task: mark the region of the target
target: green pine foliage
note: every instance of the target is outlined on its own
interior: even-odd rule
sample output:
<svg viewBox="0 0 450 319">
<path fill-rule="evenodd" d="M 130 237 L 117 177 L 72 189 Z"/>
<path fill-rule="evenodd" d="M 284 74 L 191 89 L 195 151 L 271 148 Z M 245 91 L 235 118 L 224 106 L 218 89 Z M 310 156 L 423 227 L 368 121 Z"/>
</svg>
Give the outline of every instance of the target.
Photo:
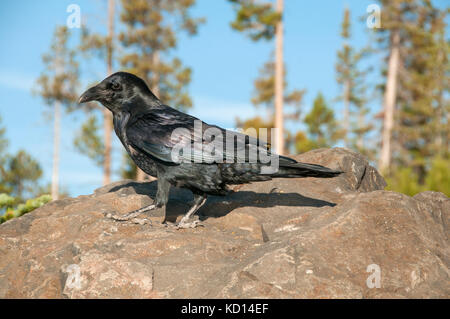
<svg viewBox="0 0 450 319">
<path fill-rule="evenodd" d="M 5 164 L 7 159 L 7 155 L 6 151 L 8 146 L 8 141 L 5 135 L 6 135 L 6 128 L 2 126 L 2 119 L 0 115 L 0 176 L 5 176 L 6 174 Z M 2 177 L 2 182 L 0 182 L 0 194 L 1 192 L 5 192 L 7 191 L 6 187 L 8 186 L 4 185 L 3 179 Z"/>
<path fill-rule="evenodd" d="M 42 175 L 42 170 L 40 164 L 33 157 L 23 150 L 19 150 L 16 154 L 7 156 L 0 183 L 8 192 L 10 194 L 16 197 L 21 201 L 27 196 L 32 196 L 35 194 L 35 190 L 38 181 Z"/>
<path fill-rule="evenodd" d="M 1 116 L 0 119 L 0 210 L 0 224 L 12 218 L 20 216 L 36 208 L 41 206 L 51 200 L 50 195 L 40 195 L 42 190 L 38 183 L 42 175 L 42 170 L 39 164 L 33 157 L 23 150 L 19 150 L 16 154 L 7 154 L 8 141 L 5 135 L 7 130 L 1 124 Z M 30 196 L 38 196 L 37 198 L 26 200 L 24 199 Z"/>
<path fill-rule="evenodd" d="M 420 192 L 421 190 L 418 179 L 418 175 L 414 172 L 412 168 L 408 167 L 404 167 L 396 170 L 386 178 L 387 185 L 386 190 L 390 190 L 406 194 L 407 195 L 412 196 Z"/>
<path fill-rule="evenodd" d="M 0 193 L 5 193 L 16 198 L 18 202 L 22 202 L 25 197 L 37 195 L 40 188 L 38 182 L 42 175 L 42 170 L 40 164 L 29 154 L 25 150 L 20 150 L 15 154 L 9 154 L 7 151 L 8 141 L 5 136 L 6 130 L 5 128 L 1 126 L 1 117 L 0 119 L 0 189 Z"/>
<path fill-rule="evenodd" d="M 190 35 L 195 35 L 204 19 L 191 17 L 190 10 L 195 3 L 195 0 L 172 1 L 151 0 L 147 1 L 137 0 L 122 0 L 121 20 L 125 27 L 124 31 L 118 35 L 124 50 L 121 60 L 122 65 L 126 70 L 143 78 L 157 96 L 165 103 L 182 110 L 188 110 L 193 104 L 187 91 L 187 87 L 191 80 L 191 69 L 184 66 L 178 57 L 173 57 L 173 51 L 177 45 L 177 33 L 184 32 Z"/>
<path fill-rule="evenodd" d="M 38 208 L 51 201 L 51 196 L 47 194 L 48 195 L 42 195 L 36 198 L 29 199 L 24 203 L 18 205 L 14 209 L 13 206 L 17 199 L 6 194 L 0 194 L 0 211 L 6 207 L 6 211 L 3 216 L 0 216 L 0 224 L 15 217 L 19 217 L 34 210 L 34 209 Z"/>
<path fill-rule="evenodd" d="M 124 70 L 135 74 L 144 79 L 156 96 L 167 104 L 184 111 L 192 107 L 192 101 L 187 89 L 190 82 L 192 70 L 184 65 L 180 59 L 174 55 L 174 50 L 177 46 L 179 33 L 184 32 L 191 36 L 197 34 L 199 27 L 206 19 L 192 17 L 190 10 L 195 4 L 195 0 L 172 1 L 148 0 L 121 0 L 122 8 L 120 19 L 124 26 L 124 30 L 118 36 L 123 49 L 120 61 Z M 121 169 L 122 176 L 130 176 L 125 172 L 136 171 L 133 163 L 127 159 L 126 166 Z"/>
<path fill-rule="evenodd" d="M 304 121 L 307 127 L 308 136 L 309 142 L 303 134 L 297 134 L 296 140 L 297 144 L 297 151 L 306 151 L 314 148 L 329 147 L 333 146 L 342 136 L 342 130 L 339 129 L 335 117 L 334 112 L 327 104 L 323 94 L 319 92 L 316 97 L 313 103 L 313 106 L 309 113 L 305 116 Z"/>
<path fill-rule="evenodd" d="M 268 1 L 240 0 L 228 0 L 232 3 L 235 14 L 235 20 L 230 23 L 231 27 L 235 30 L 243 33 L 249 37 L 252 41 L 267 40 L 273 40 L 275 36 L 275 27 L 282 17 L 275 9 L 272 2 Z M 254 91 L 251 100 L 252 104 L 256 107 L 264 106 L 267 115 L 264 118 L 260 116 L 245 120 L 237 118 L 236 124 L 244 129 L 253 128 L 259 132 L 259 128 L 267 128 L 268 132 L 267 136 L 257 136 L 265 140 L 271 141 L 270 129 L 274 128 L 275 94 L 275 62 L 272 57 L 259 71 L 259 75 L 254 82 Z M 284 69 L 284 118 L 289 121 L 298 122 L 300 118 L 300 107 L 306 90 L 295 89 L 291 90 L 287 90 L 288 83 L 286 81 L 286 66 Z M 293 142 L 292 133 L 285 129 L 283 133 L 285 136 L 286 148 L 290 149 Z"/>
<path fill-rule="evenodd" d="M 347 7 L 344 12 L 341 35 L 344 44 L 337 54 L 337 61 L 335 66 L 337 76 L 336 78 L 341 90 L 341 93 L 336 100 L 343 102 L 348 108 L 348 115 L 347 124 L 344 118 L 342 122 L 343 138 L 347 146 L 373 159 L 373 151 L 367 147 L 367 135 L 374 128 L 367 120 L 369 110 L 367 106 L 368 96 L 367 92 L 368 88 L 365 81 L 370 69 L 361 70 L 361 62 L 370 52 L 368 48 L 364 48 L 360 50 L 355 50 L 351 45 L 351 15 L 350 11 Z"/>
<path fill-rule="evenodd" d="M 450 197 L 450 160 L 447 158 L 443 158 L 438 155 L 432 161 L 431 166 L 426 176 L 423 190 L 431 190 L 441 192 L 445 194 L 446 196 Z"/>
<path fill-rule="evenodd" d="M 80 131 L 76 134 L 74 142 L 75 149 L 79 151 L 80 153 L 85 155 L 95 162 L 97 165 L 101 166 L 103 162 L 104 158 L 104 144 L 101 137 L 98 133 L 100 128 L 96 114 L 91 114 L 82 125 Z"/>
<path fill-rule="evenodd" d="M 236 15 L 235 20 L 230 23 L 231 27 L 237 31 L 246 33 L 252 40 L 257 41 L 261 39 L 270 40 L 274 38 L 276 24 L 280 21 L 281 17 L 279 13 L 275 11 L 271 2 L 267 1 L 243 0 L 229 0 L 233 5 Z"/>
<path fill-rule="evenodd" d="M 103 166 L 106 158 L 105 145 L 109 145 L 110 141 L 101 132 L 101 128 L 94 113 L 104 111 L 104 108 L 96 102 L 83 103 L 82 109 L 90 114 L 82 125 L 75 138 L 74 143 L 75 148 L 82 154 L 93 160 L 96 165 L 100 167 Z M 105 69 L 112 72 L 115 53 L 114 55 L 117 46 L 115 37 L 111 34 L 102 34 L 93 32 L 84 24 L 81 29 L 81 36 L 79 48 L 84 57 L 88 60 L 93 59 L 97 59 L 105 64 Z M 112 118 L 107 112 L 103 112 L 103 121 L 110 121 L 110 127 L 112 128 Z M 108 19 L 112 19 L 110 23 L 114 23 L 114 16 L 108 17 Z"/>
<path fill-rule="evenodd" d="M 135 164 L 131 158 L 128 154 L 124 152 L 123 155 L 123 165 L 121 166 L 120 173 L 121 177 L 125 179 L 135 179 L 137 171 L 137 168 Z"/>
<path fill-rule="evenodd" d="M 398 75 L 397 96 L 394 126 L 392 136 L 393 146 L 392 163 L 387 174 L 389 189 L 410 194 L 425 190 L 441 191 L 448 195 L 448 176 L 450 156 L 450 127 L 449 123 L 450 105 L 448 97 L 450 66 L 449 60 L 450 44 L 448 40 L 446 20 L 448 16 L 448 10 L 441 10 L 434 6 L 432 1 L 426 0 L 390 1 L 380 0 L 382 7 L 382 23 L 383 27 L 376 32 L 381 49 L 388 53 L 389 47 L 387 45 L 393 31 L 398 31 L 401 38 L 400 55 L 401 67 Z M 384 84 L 378 86 L 383 90 Z"/>
<path fill-rule="evenodd" d="M 75 59 L 75 51 L 69 47 L 70 31 L 66 26 L 58 26 L 55 30 L 53 40 L 49 52 L 43 55 L 43 60 L 45 69 L 37 80 L 37 87 L 34 92 L 41 96 L 47 105 L 52 106 L 56 101 L 61 103 L 69 111 L 73 111 L 76 105 L 76 102 L 79 96 L 78 92 L 79 80 L 78 82 L 79 72 L 78 63 Z"/>
</svg>

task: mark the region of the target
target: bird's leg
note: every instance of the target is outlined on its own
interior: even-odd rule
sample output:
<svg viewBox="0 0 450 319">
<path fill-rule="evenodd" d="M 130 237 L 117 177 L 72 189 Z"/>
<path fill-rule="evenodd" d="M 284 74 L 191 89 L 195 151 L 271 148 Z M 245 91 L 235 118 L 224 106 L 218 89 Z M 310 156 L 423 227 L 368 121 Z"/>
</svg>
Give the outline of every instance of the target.
<svg viewBox="0 0 450 319">
<path fill-rule="evenodd" d="M 188 222 L 191 216 L 197 212 L 199 208 L 203 206 L 206 201 L 207 197 L 204 195 L 194 194 L 194 201 L 193 205 L 186 214 L 185 214 L 177 225 L 177 229 L 184 228 L 194 228 L 202 224 L 197 220 L 190 222 Z"/>
<path fill-rule="evenodd" d="M 153 204 L 144 207 L 133 211 L 128 213 L 123 216 L 117 216 L 109 214 L 108 213 L 107 217 L 117 221 L 129 221 L 135 219 L 135 217 L 142 213 L 156 209 L 165 206 L 168 200 L 169 193 L 170 189 L 170 183 L 164 179 L 160 178 L 157 182 L 158 188 L 155 200 Z M 148 220 L 142 220 L 139 219 L 134 221 L 141 224 Z"/>
</svg>

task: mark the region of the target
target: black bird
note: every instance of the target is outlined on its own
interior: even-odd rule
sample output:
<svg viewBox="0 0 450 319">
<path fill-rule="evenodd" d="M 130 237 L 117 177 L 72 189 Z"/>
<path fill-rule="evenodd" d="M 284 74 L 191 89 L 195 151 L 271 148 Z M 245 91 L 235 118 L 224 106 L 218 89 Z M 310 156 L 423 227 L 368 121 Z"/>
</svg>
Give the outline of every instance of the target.
<svg viewBox="0 0 450 319">
<path fill-rule="evenodd" d="M 129 220 L 146 211 L 166 206 L 171 185 L 190 189 L 194 195 L 193 205 L 178 224 L 178 228 L 197 227 L 198 221 L 189 222 L 190 217 L 205 203 L 208 194 L 215 195 L 224 195 L 229 192 L 228 185 L 235 185 L 281 177 L 312 177 L 327 178 L 336 176 L 342 173 L 319 165 L 298 162 L 290 158 L 271 153 L 266 143 L 250 136 L 225 130 L 217 126 L 207 124 L 194 117 L 163 104 L 149 89 L 143 80 L 132 74 L 124 72 L 118 72 L 106 78 L 102 82 L 83 93 L 79 99 L 79 103 L 97 101 L 101 103 L 113 113 L 114 130 L 128 153 L 139 168 L 149 175 L 157 178 L 157 194 L 153 204 L 129 213 L 122 217 L 112 217 L 117 220 Z"/>
</svg>

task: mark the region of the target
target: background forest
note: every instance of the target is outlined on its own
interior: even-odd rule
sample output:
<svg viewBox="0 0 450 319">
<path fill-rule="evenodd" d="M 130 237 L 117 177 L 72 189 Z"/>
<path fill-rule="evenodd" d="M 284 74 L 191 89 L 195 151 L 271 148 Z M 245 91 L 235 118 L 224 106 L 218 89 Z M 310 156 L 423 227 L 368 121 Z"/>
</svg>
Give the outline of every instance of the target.
<svg viewBox="0 0 450 319">
<path fill-rule="evenodd" d="M 160 0 L 24 1 L 0 3 L 0 35 L 3 45 L 0 55 L 0 187 L 0 222 L 27 212 L 53 199 L 90 193 L 95 188 L 123 178 L 146 180 L 145 174 L 134 166 L 113 132 L 111 114 L 99 104 L 77 105 L 77 98 L 86 88 L 118 70 L 132 72 L 145 79 L 153 92 L 165 103 L 201 118 L 207 122 L 230 128 L 281 128 L 283 133 L 274 146 L 279 153 L 296 154 L 322 147 L 346 147 L 364 154 L 388 181 L 388 189 L 412 195 L 424 190 L 440 191 L 450 197 L 450 82 L 448 2 L 436 0 L 359 0 L 310 2 L 294 0 Z"/>
</svg>

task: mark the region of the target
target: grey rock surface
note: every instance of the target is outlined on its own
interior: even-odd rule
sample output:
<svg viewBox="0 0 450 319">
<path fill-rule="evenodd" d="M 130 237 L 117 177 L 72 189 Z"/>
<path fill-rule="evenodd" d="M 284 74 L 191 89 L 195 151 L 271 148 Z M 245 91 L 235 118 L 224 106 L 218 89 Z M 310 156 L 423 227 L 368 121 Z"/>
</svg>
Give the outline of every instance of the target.
<svg viewBox="0 0 450 319">
<path fill-rule="evenodd" d="M 123 214 L 151 203 L 156 191 L 156 183 L 137 183 L 129 180 L 114 183 L 98 189 L 91 195 L 54 201 L 30 213 L 0 225 L 0 298 L 433 298 L 449 298 L 449 273 L 450 256 L 448 243 L 450 200 L 441 193 L 425 192 L 412 197 L 384 190 L 386 183 L 378 172 L 360 155 L 345 149 L 338 148 L 316 150 L 297 156 L 297 160 L 324 165 L 347 173 L 332 179 L 282 179 L 245 185 L 226 197 L 210 197 L 199 213 L 205 227 L 179 230 L 161 225 L 162 209 L 141 217 L 151 219 L 152 224 L 120 223 L 104 217 L 108 213 Z M 189 191 L 173 188 L 168 207 L 169 220 L 176 221 L 188 208 L 192 196 Z M 374 274 L 370 267 L 380 267 L 380 288 L 370 288 Z"/>
</svg>

